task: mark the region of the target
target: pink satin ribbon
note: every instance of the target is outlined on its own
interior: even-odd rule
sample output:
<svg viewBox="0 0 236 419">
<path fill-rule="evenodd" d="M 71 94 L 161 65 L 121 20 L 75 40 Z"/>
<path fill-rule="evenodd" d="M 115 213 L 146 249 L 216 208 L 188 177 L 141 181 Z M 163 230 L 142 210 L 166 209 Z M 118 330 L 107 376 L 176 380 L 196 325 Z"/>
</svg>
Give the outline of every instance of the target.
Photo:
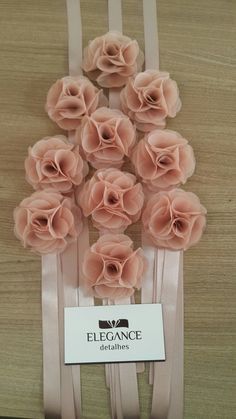
<svg viewBox="0 0 236 419">
<path fill-rule="evenodd" d="M 43 343 L 43 384 L 44 406 L 45 419 L 61 419 L 61 397 L 60 374 L 60 359 L 59 336 L 59 322 L 58 299 L 58 286 L 57 277 L 58 271 L 57 254 L 50 254 L 42 256 L 42 321 Z"/>
<path fill-rule="evenodd" d="M 82 286 L 80 285 L 83 283 L 84 279 L 82 267 L 82 264 L 84 259 L 84 255 L 86 251 L 90 246 L 89 239 L 89 231 L 88 222 L 86 218 L 84 218 L 83 221 L 83 229 L 79 237 L 78 244 L 78 255 L 79 277 L 79 285 L 78 292 L 79 306 L 83 306 L 85 307 L 94 305 L 94 298 L 91 296 L 85 294 Z"/>
<path fill-rule="evenodd" d="M 173 252 L 166 250 L 155 250 L 155 255 L 153 255 L 153 251 L 145 242 L 145 238 L 142 234 L 145 254 L 151 262 L 148 272 L 144 280 L 144 286 L 141 292 L 142 298 L 142 302 L 161 302 L 163 306 L 164 331 L 166 350 L 166 361 L 162 362 L 150 363 L 149 380 L 150 384 L 153 384 L 153 396 L 151 414 L 151 419 L 183 419 L 183 252 Z M 157 15 L 156 0 L 143 0 L 144 31 L 145 47 L 145 65 L 146 69 L 159 69 L 159 46 L 157 22 Z M 151 296 L 151 289 L 153 285 L 153 292 Z M 148 274 L 150 277 L 148 281 Z"/>
<path fill-rule="evenodd" d="M 74 275 L 73 271 L 75 266 L 69 266 L 69 262 L 68 257 L 71 250 L 70 246 L 62 254 L 58 256 L 58 273 L 59 299 L 59 329 L 60 355 L 61 389 L 61 415 L 62 419 L 75 419 L 75 407 L 73 389 L 72 370 L 72 366 L 64 364 L 64 306 L 68 304 L 71 299 L 71 295 L 69 295 L 67 288 L 68 286 L 67 281 L 71 273 L 73 277 Z"/>
<path fill-rule="evenodd" d="M 157 294 L 157 301 L 162 303 L 163 311 L 164 330 L 165 344 L 166 360 L 162 362 L 158 362 L 154 363 L 153 399 L 152 403 L 151 418 L 154 419 L 167 419 L 169 409 L 173 360 L 176 334 L 177 300 L 179 281 L 180 252 L 176 252 L 165 250 L 165 253 L 163 269 L 161 273 L 161 277 L 157 277 L 157 282 L 161 281 L 160 290 L 160 301 Z"/>
<path fill-rule="evenodd" d="M 128 362 L 130 363 L 121 363 L 117 364 L 119 377 L 120 389 L 120 399 L 123 417 L 121 418 L 128 419 L 138 419 L 140 416 L 139 399 L 137 378 L 136 367 L 136 363 Z M 126 298 L 121 300 L 115 301 L 115 304 L 120 305 L 126 305 L 131 304 L 131 298 Z"/>
<path fill-rule="evenodd" d="M 65 419 L 77 419 L 81 417 L 81 396 L 80 369 L 79 365 L 67 366 L 64 363 L 64 306 L 76 306 L 78 303 L 78 260 L 77 241 L 69 245 L 61 255 L 47 255 L 42 257 L 42 296 L 43 330 L 44 376 L 44 404 L 45 418 L 48 419 L 60 418 Z M 67 0 L 68 26 L 68 39 L 69 73 L 72 77 L 82 73 L 81 67 L 82 59 L 82 34 L 80 4 L 80 0 Z M 68 135 L 70 141 L 74 142 L 74 133 L 70 132 Z"/>
<path fill-rule="evenodd" d="M 62 397 L 62 415 L 63 419 L 76 419 L 81 417 L 82 413 L 81 386 L 80 375 L 80 365 L 64 365 L 64 350 L 61 354 Z M 74 77 L 82 73 L 82 29 L 80 5 L 80 0 L 67 0 L 68 34 L 68 58 L 69 74 Z M 64 302 L 62 301 L 63 312 L 65 306 L 70 307 L 78 305 L 79 301 L 78 295 L 79 277 L 79 272 L 78 268 L 79 264 L 78 253 L 78 249 L 81 238 L 79 237 L 75 242 L 68 246 L 61 256 L 61 273 Z M 61 343 L 61 352 L 64 347 L 64 313 L 62 313 L 61 324 L 61 334 L 63 337 Z M 69 141 L 74 142 L 74 132 L 68 132 Z"/>
<path fill-rule="evenodd" d="M 68 27 L 68 54 L 69 74 L 72 76 L 76 76 L 82 74 L 82 70 L 81 66 L 82 62 L 82 28 L 81 17 L 80 4 L 80 0 L 66 0 L 67 7 Z"/>
<path fill-rule="evenodd" d="M 108 364 L 105 366 L 106 374 L 106 380 L 107 384 L 110 388 L 111 400 L 111 408 L 112 418 L 123 419 L 139 418 L 139 400 L 137 380 L 136 367 L 135 363 L 117 364 Z M 121 0 L 108 0 L 108 16 L 109 30 L 116 30 L 122 33 L 122 9 Z M 111 108 L 120 109 L 120 88 L 112 88 L 109 92 L 109 103 Z M 115 302 L 115 304 L 131 304 L 132 300 L 129 298 L 122 301 Z"/>
<path fill-rule="evenodd" d="M 170 403 L 168 415 L 168 419 L 183 419 L 184 415 L 184 312 L 183 289 L 183 253 L 182 251 L 180 257 L 179 274 L 179 278 L 177 308 L 176 318 L 175 335 L 175 346 L 173 358 L 172 376 L 171 383 L 171 388 Z"/>
<path fill-rule="evenodd" d="M 157 18 L 157 13 L 156 0 L 143 0 L 143 7 L 144 29 L 145 53 L 145 69 L 159 69 L 159 41 L 158 37 Z"/>
</svg>

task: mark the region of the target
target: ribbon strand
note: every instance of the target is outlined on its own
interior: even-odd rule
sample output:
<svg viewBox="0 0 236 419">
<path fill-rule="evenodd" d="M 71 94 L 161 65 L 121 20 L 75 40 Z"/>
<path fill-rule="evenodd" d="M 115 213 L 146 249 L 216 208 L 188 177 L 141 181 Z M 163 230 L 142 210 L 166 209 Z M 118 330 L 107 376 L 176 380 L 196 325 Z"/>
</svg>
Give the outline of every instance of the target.
<svg viewBox="0 0 236 419">
<path fill-rule="evenodd" d="M 171 389 L 170 404 L 168 416 L 168 419 L 183 419 L 184 414 L 183 410 L 184 404 L 184 326 L 184 312 L 183 289 L 183 253 L 182 251 L 180 256 L 179 273 L 178 297 L 177 306 L 176 320 L 175 339 L 175 349 L 173 357 L 173 363 L 172 376 Z"/>
<path fill-rule="evenodd" d="M 73 393 L 72 367 L 64 364 L 64 306 L 68 303 L 67 282 L 68 273 L 67 272 L 68 267 L 67 264 L 67 258 L 66 249 L 63 253 L 65 254 L 58 255 L 58 276 L 57 278 L 58 282 L 59 294 L 58 298 L 59 310 L 59 338 L 60 346 L 61 382 L 61 415 L 62 419 L 75 419 L 75 407 Z"/>
<path fill-rule="evenodd" d="M 164 322 L 166 359 L 164 362 L 154 362 L 154 369 L 153 396 L 151 415 L 151 419 L 167 419 L 170 401 L 170 395 L 173 360 L 175 341 L 175 332 L 176 320 L 178 283 L 179 281 L 180 251 L 175 251 L 165 250 L 164 264 L 161 297 L 161 302 L 163 305 L 163 318 Z"/>
<path fill-rule="evenodd" d="M 145 69 L 159 69 L 159 42 L 158 38 L 157 17 L 157 13 L 156 0 L 143 0 L 143 6 L 144 28 L 145 54 Z"/>
<path fill-rule="evenodd" d="M 116 365 L 113 364 L 105 366 L 106 372 L 106 381 L 108 381 L 108 377 L 110 377 L 110 383 L 109 383 L 111 395 L 111 403 L 112 417 L 119 419 L 139 418 L 139 400 L 136 369 L 136 363 L 130 363 L 126 364 L 120 363 Z M 121 0 L 108 0 L 108 16 L 109 30 L 116 30 L 122 33 L 122 9 Z M 112 88 L 109 92 L 109 103 L 111 108 L 120 108 L 120 88 Z M 129 298 L 123 301 L 123 304 L 129 304 L 133 301 Z M 119 300 L 116 304 L 122 304 Z M 115 410 L 113 404 L 115 404 Z"/>
<path fill-rule="evenodd" d="M 61 399 L 60 376 L 60 360 L 59 337 L 59 326 L 58 303 L 58 296 L 57 269 L 58 267 L 56 254 L 42 255 L 42 320 L 43 342 L 43 374 L 44 382 L 43 386 L 44 400 L 44 407 L 45 419 L 61 419 Z"/>
<path fill-rule="evenodd" d="M 81 17 L 80 4 L 80 0 L 67 0 L 67 6 L 68 28 L 68 54 L 69 74 L 72 76 L 77 76 L 82 74 L 82 70 L 81 66 L 82 60 L 82 28 Z"/>
</svg>

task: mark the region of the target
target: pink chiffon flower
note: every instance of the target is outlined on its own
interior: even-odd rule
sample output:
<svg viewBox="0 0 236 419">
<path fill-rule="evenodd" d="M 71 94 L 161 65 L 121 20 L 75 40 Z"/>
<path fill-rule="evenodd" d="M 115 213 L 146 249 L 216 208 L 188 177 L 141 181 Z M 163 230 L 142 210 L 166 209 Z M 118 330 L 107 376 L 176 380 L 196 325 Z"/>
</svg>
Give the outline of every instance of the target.
<svg viewBox="0 0 236 419">
<path fill-rule="evenodd" d="M 82 147 L 85 156 L 92 166 L 96 168 L 115 167 L 120 168 L 124 161 L 124 156 L 130 156 L 133 147 L 135 143 L 136 137 L 135 129 L 128 117 L 118 110 L 104 107 L 97 109 L 90 117 L 85 117 L 82 123 L 81 130 L 78 130 L 78 140 Z"/>
<path fill-rule="evenodd" d="M 187 249 L 199 241 L 206 225 L 206 209 L 202 206 L 198 197 L 194 194 L 190 192 L 186 192 L 180 189 L 176 189 L 168 192 L 160 192 L 152 196 L 149 200 L 143 212 L 142 219 L 144 230 L 153 244 L 160 248 L 165 248 L 175 250 Z"/>
<path fill-rule="evenodd" d="M 176 187 L 180 184 L 184 184 L 193 173 L 195 168 L 195 160 L 192 147 L 189 145 L 187 140 L 181 137 L 179 133 L 169 130 L 160 130 L 156 129 L 145 135 L 144 139 L 140 140 L 132 155 L 132 161 L 135 167 L 136 173 L 142 180 L 149 190 L 154 191 Z"/>
<path fill-rule="evenodd" d="M 140 50 L 136 40 L 132 40 L 128 37 L 123 35 L 118 32 L 112 31 L 91 41 L 84 51 L 83 68 L 90 78 L 97 81 L 100 86 L 109 88 L 114 87 L 119 87 L 124 85 L 129 77 L 134 75 L 141 69 L 143 62 L 143 54 Z"/>
<path fill-rule="evenodd" d="M 142 249 L 133 250 L 133 243 L 129 237 L 123 234 L 114 235 L 110 234 L 105 234 L 99 238 L 97 242 L 89 249 L 85 255 L 83 265 L 84 283 L 84 287 L 87 292 L 99 298 L 118 299 L 128 297 L 134 294 L 135 289 L 140 289 L 142 277 L 145 267 L 145 260 Z"/>
<path fill-rule="evenodd" d="M 77 77 L 68 76 L 56 81 L 51 87 L 47 95 L 46 107 L 45 108 L 48 115 L 59 127 L 65 130 L 74 130 L 79 126 L 83 117 L 89 115 L 97 109 L 97 107 L 106 105 L 106 100 L 101 90 L 97 89 L 85 76 L 75 76 Z"/>
<path fill-rule="evenodd" d="M 30 248 L 34 251 L 41 254 L 63 251 L 68 243 L 76 239 L 82 228 L 82 217 L 81 212 L 72 199 L 66 197 L 52 189 L 34 192 L 30 197 L 24 199 L 14 211 L 15 230 L 15 234 L 22 243 L 24 247 Z"/>
<path fill-rule="evenodd" d="M 169 77 L 169 73 L 155 70 L 147 70 L 138 74 L 137 74 L 135 78 L 130 78 L 127 84 L 121 92 L 121 103 L 123 112 L 129 116 L 136 124 L 137 128 L 142 131 L 147 132 L 157 128 L 164 128 L 166 123 L 166 117 L 175 117 L 181 106 L 181 102 L 179 96 L 179 91 L 176 82 Z"/>
<path fill-rule="evenodd" d="M 28 152 L 28 156 L 25 161 L 26 179 L 35 189 L 42 189 L 52 187 L 61 192 L 66 193 L 72 190 L 73 186 L 78 185 L 81 183 L 84 177 L 88 172 L 88 164 L 81 158 L 79 151 L 79 146 L 75 146 L 67 141 L 66 137 L 62 136 L 56 136 L 52 137 L 47 137 L 37 142 L 33 147 L 29 147 Z"/>
<path fill-rule="evenodd" d="M 93 223 L 95 227 L 112 232 L 122 232 L 131 224 L 135 222 L 139 219 L 143 205 L 144 197 L 141 184 L 136 182 L 136 177 L 129 173 L 121 171 L 117 169 L 112 168 L 108 169 L 98 170 L 91 179 L 87 181 L 83 188 L 79 193 L 78 197 L 79 203 L 83 211 L 85 217 L 92 216 Z"/>
</svg>

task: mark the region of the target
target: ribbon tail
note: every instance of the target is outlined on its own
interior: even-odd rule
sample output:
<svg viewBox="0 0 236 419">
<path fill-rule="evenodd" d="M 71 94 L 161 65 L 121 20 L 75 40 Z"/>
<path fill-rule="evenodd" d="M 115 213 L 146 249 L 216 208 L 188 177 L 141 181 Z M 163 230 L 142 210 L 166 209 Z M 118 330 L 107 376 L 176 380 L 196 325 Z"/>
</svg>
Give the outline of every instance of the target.
<svg viewBox="0 0 236 419">
<path fill-rule="evenodd" d="M 171 387 L 170 406 L 168 415 L 168 419 L 183 419 L 184 415 L 184 319 L 183 278 L 183 252 L 181 252 L 180 261 L 178 295 L 176 321 L 175 344 L 175 349 L 173 357 L 173 363 L 172 376 Z"/>
<path fill-rule="evenodd" d="M 120 382 L 120 393 L 123 416 L 126 419 L 137 419 L 140 417 L 139 398 L 137 377 L 136 368 L 136 363 L 129 362 L 129 363 L 118 363 Z M 120 305 L 124 304 L 124 305 L 132 303 L 130 298 L 126 298 L 121 300 L 115 301 L 115 304 Z"/>
<path fill-rule="evenodd" d="M 67 259 L 67 253 L 70 249 L 70 245 L 62 254 L 58 255 L 58 271 L 59 293 L 59 319 L 60 331 L 59 335 L 60 347 L 61 378 L 61 405 L 62 419 L 76 419 L 75 412 L 74 395 L 72 375 L 72 369 L 70 365 L 65 365 L 64 360 L 64 308 L 68 299 L 68 291 L 69 285 L 65 283 L 68 275 L 67 271 L 68 267 L 66 257 Z"/>
<path fill-rule="evenodd" d="M 80 0 L 66 0 L 67 7 L 68 27 L 68 54 L 69 74 L 72 76 L 77 76 L 82 73 L 81 65 L 82 61 L 82 30 L 81 17 L 80 4 Z"/>
<path fill-rule="evenodd" d="M 168 416 L 170 401 L 170 394 L 173 360 L 175 340 L 176 311 L 177 309 L 177 295 L 179 278 L 180 252 L 176 252 L 165 250 L 163 277 L 161 296 L 161 302 L 163 305 L 164 332 L 165 340 L 166 360 L 162 362 L 156 362 L 154 365 L 153 401 L 152 402 L 151 419 L 166 419 Z"/>
<path fill-rule="evenodd" d="M 159 42 L 158 38 L 157 17 L 157 13 L 156 0 L 143 0 L 143 6 L 144 28 L 145 54 L 145 69 L 159 69 Z"/>
<path fill-rule="evenodd" d="M 43 334 L 43 373 L 44 381 L 43 386 L 45 419 L 61 419 L 61 399 L 60 376 L 60 360 L 59 337 L 58 299 L 57 264 L 57 255 L 55 254 L 42 255 L 42 328 Z"/>
</svg>

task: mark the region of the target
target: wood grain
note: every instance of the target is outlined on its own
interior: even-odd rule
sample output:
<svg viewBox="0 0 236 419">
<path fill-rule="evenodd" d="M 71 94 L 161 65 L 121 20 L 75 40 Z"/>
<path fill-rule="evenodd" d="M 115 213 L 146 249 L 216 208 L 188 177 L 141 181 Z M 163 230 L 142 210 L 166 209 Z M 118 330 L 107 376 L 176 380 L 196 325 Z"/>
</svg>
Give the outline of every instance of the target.
<svg viewBox="0 0 236 419">
<path fill-rule="evenodd" d="M 208 210 L 208 225 L 206 233 L 198 246 L 186 253 L 185 261 L 185 419 L 234 419 L 236 410 L 235 397 L 235 298 L 236 294 L 235 283 L 236 198 L 235 193 L 236 169 L 236 140 L 235 136 L 236 94 L 235 48 L 236 34 L 236 2 L 232 0 L 159 0 L 158 5 L 158 15 L 161 69 L 168 70 L 179 85 L 183 104 L 182 111 L 177 118 L 169 123 L 169 127 L 180 131 L 193 145 L 197 160 L 197 171 L 185 188 L 197 193 Z M 21 199 L 31 193 L 31 188 L 25 183 L 23 164 L 28 146 L 44 136 L 57 133 L 58 129 L 47 117 L 44 111 L 45 94 L 53 81 L 67 73 L 67 26 L 65 0 L 0 0 L 0 84 L 1 110 L 0 114 L 1 134 L 0 140 L 1 148 L 0 181 L 1 198 L 0 217 L 1 224 L 0 239 L 0 407 L 0 417 L 43 419 L 42 390 L 42 351 L 40 285 L 40 259 L 24 250 L 13 235 L 12 210 Z M 102 366 L 87 366 L 82 368 L 84 419 L 109 418 L 108 395 L 104 382 L 104 370 Z M 84 43 L 107 30 L 107 5 L 105 0 L 82 0 Z M 137 39 L 143 48 L 142 0 L 123 0 L 124 32 Z M 151 391 L 145 375 L 139 378 L 142 418 L 150 418 Z M 132 229 L 134 236 L 139 239 L 138 227 Z"/>
</svg>

